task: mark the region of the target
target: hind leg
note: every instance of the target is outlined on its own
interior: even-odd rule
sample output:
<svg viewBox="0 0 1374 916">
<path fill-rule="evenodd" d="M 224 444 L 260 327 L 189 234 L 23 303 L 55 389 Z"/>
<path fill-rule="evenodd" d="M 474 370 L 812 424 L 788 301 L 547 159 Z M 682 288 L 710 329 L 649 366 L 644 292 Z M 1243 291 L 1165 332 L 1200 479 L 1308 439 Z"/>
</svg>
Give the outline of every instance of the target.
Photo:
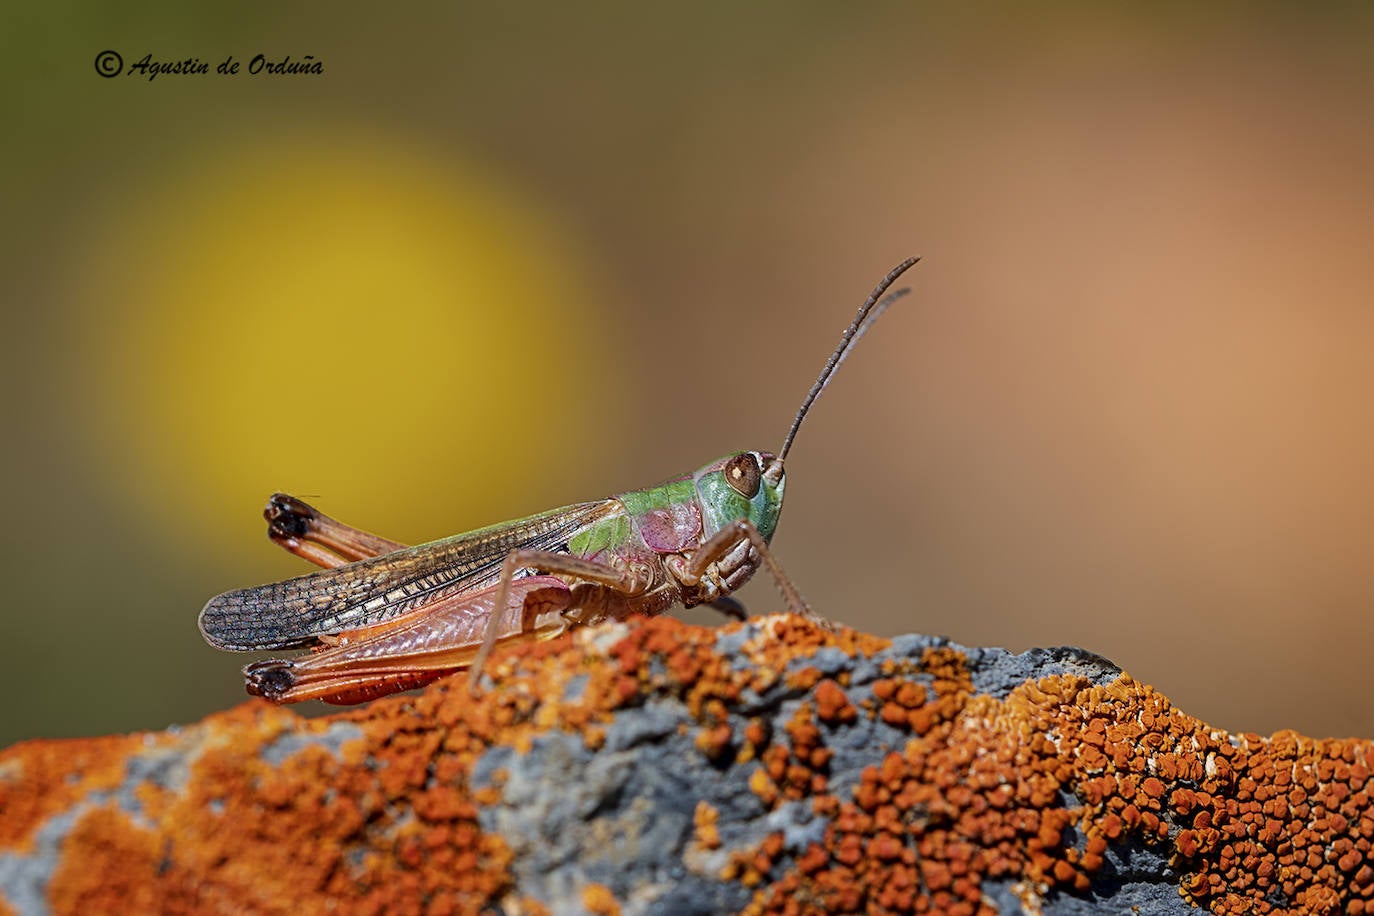
<svg viewBox="0 0 1374 916">
<path fill-rule="evenodd" d="M 275 493 L 263 511 L 268 524 L 268 538 L 293 554 L 324 568 L 332 568 L 402 549 L 405 545 L 344 524 L 320 512 L 303 501 L 284 493 Z"/>
</svg>

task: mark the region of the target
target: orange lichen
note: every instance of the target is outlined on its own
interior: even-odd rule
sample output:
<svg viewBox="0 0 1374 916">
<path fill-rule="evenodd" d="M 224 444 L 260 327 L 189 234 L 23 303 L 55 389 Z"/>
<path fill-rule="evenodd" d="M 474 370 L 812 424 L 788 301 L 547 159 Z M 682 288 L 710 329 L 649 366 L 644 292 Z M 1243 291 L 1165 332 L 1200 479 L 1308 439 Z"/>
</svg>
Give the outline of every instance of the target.
<svg viewBox="0 0 1374 916">
<path fill-rule="evenodd" d="M 832 725 L 849 723 L 857 718 L 858 712 L 842 689 L 834 680 L 826 679 L 817 684 L 815 692 L 818 716 L 822 722 Z"/>
<path fill-rule="evenodd" d="M 108 791 L 119 785 L 124 776 L 126 756 L 145 748 L 142 736 L 119 736 L 72 742 L 35 741 L 18 744 L 8 751 L 0 765 L 0 813 L 0 850 L 29 852 L 35 828 L 53 815 L 69 809 L 78 801 L 94 791 Z M 81 781 L 68 778 L 72 772 L 82 773 Z"/>
<path fill-rule="evenodd" d="M 903 750 L 866 769 L 848 798 L 827 796 L 815 725 L 834 719 L 835 695 L 820 685 L 815 695 L 826 716 L 803 703 L 786 729 L 791 745 L 770 747 L 751 786 L 766 806 L 810 796 L 817 812 L 833 816 L 824 848 L 812 846 L 793 869 L 756 891 L 753 912 L 813 912 L 860 907 L 872 911 L 994 912 L 980 889 L 983 878 L 1021 877 L 1042 896 L 1052 888 L 1085 891 L 1112 843 L 1129 836 L 1150 844 L 1172 846 L 1184 895 L 1215 912 L 1374 912 L 1374 870 L 1369 865 L 1374 829 L 1369 771 L 1374 751 L 1369 742 L 1312 741 L 1284 732 L 1267 741 L 1249 735 L 1240 743 L 1174 710 L 1162 696 L 1124 675 L 1106 688 L 1063 675 L 1024 685 L 1002 701 L 972 695 L 959 655 L 946 650 L 928 650 L 918 671 L 935 676 L 928 686 L 900 676 L 874 682 L 869 715 L 913 734 Z M 1082 835 L 1079 845 L 1064 841 L 1070 827 Z M 766 854 L 749 863 L 762 874 Z M 1063 805 L 1061 792 L 1079 803 Z"/>
<path fill-rule="evenodd" d="M 158 837 L 149 831 L 128 829 L 126 815 L 110 806 L 93 809 L 79 820 L 64 840 L 64 856 L 52 879 L 51 903 L 56 912 L 80 912 L 84 901 L 99 899 L 120 901 L 120 910 L 127 912 L 155 912 L 166 908 L 168 889 L 159 883 L 147 881 L 148 877 L 156 873 L 161 854 Z"/>
<path fill-rule="evenodd" d="M 595 916 L 619 916 L 621 909 L 619 903 L 610 889 L 601 884 L 593 884 L 586 885 L 582 894 L 583 907 L 591 914 Z"/>
<path fill-rule="evenodd" d="M 718 830 L 719 810 L 704 799 L 699 800 L 694 811 L 694 839 L 699 848 L 706 850 L 713 850 L 721 847 L 721 841 Z"/>
<path fill-rule="evenodd" d="M 56 815 L 73 813 L 47 893 L 54 912 L 314 911 L 340 905 L 359 912 L 476 912 L 496 904 L 538 913 L 537 901 L 519 900 L 513 846 L 481 828 L 483 810 L 501 803 L 510 773 L 497 769 L 480 788 L 469 784 L 476 760 L 499 745 L 525 754 L 552 731 L 577 736 L 592 754 L 606 745 L 615 718 L 653 701 L 672 700 L 687 718 L 675 728 L 705 764 L 753 792 L 755 809 L 822 819 L 800 842 L 784 831 L 744 832 L 704 797 L 697 800 L 684 856 L 735 887 L 753 913 L 820 913 L 829 911 L 989 913 L 988 882 L 1002 882 L 1032 908 L 1049 894 L 1084 892 L 1122 844 L 1147 844 L 1171 857 L 1183 897 L 1216 913 L 1374 912 L 1374 745 L 1359 741 L 1315 741 L 1290 733 L 1233 737 L 1177 712 L 1165 697 L 1123 674 L 1102 684 L 1064 673 L 1022 683 L 1001 698 L 978 694 L 965 654 L 947 645 L 856 667 L 890 646 L 882 640 L 788 616 L 755 622 L 733 659 L 716 650 L 719 632 L 657 618 L 498 652 L 486 672 L 500 687 L 474 699 L 460 679 L 314 721 L 255 700 L 176 734 L 22 744 L 0 755 L 0 852 L 31 855 L 36 833 Z M 160 781 L 134 776 L 133 760 L 181 754 L 184 776 Z M 582 906 L 593 913 L 618 912 L 612 888 L 580 881 Z M 885 736 L 859 766 L 844 735 Z"/>
</svg>

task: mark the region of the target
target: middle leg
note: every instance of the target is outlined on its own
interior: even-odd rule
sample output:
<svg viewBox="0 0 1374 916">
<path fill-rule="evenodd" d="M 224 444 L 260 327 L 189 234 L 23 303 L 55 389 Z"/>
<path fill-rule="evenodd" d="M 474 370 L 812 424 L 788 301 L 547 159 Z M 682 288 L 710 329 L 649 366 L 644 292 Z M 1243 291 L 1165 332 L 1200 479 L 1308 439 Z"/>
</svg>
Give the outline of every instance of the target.
<svg viewBox="0 0 1374 916">
<path fill-rule="evenodd" d="M 600 563 L 561 553 L 524 549 L 512 550 L 503 563 L 498 586 L 496 606 L 504 606 L 515 581 L 515 573 L 521 569 L 533 569 L 542 574 L 550 574 L 579 579 L 596 584 L 628 597 L 641 594 L 653 585 L 653 572 L 646 566 L 631 562 L 621 567 Z M 488 623 L 481 647 L 474 658 L 469 673 L 469 687 L 475 691 L 485 661 L 498 640 L 498 624 L 494 617 Z"/>
</svg>

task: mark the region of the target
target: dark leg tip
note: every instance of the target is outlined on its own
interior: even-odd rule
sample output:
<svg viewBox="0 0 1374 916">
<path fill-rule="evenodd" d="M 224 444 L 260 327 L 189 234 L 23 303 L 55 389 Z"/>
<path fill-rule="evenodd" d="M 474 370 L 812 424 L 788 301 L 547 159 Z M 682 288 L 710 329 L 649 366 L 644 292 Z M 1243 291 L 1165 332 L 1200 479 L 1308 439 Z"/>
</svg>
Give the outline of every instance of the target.
<svg viewBox="0 0 1374 916">
<path fill-rule="evenodd" d="M 306 503 L 288 494 L 276 493 L 269 500 L 264 512 L 264 518 L 269 522 L 269 536 L 275 540 L 305 537 L 318 513 Z"/>
<path fill-rule="evenodd" d="M 711 607 L 726 616 L 739 621 L 748 621 L 749 613 L 742 603 L 732 597 L 722 596 L 709 603 Z"/>
<path fill-rule="evenodd" d="M 292 662 L 284 660 L 271 659 L 247 665 L 243 670 L 246 690 L 250 695 L 262 697 L 271 701 L 277 701 L 296 684 L 297 679 L 292 670 Z"/>
</svg>

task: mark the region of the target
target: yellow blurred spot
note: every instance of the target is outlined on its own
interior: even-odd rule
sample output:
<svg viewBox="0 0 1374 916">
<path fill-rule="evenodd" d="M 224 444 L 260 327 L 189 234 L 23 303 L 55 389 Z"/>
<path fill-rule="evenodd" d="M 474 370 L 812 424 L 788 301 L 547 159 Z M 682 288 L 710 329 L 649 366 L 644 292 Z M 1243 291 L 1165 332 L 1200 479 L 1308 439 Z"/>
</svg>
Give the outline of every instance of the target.
<svg viewBox="0 0 1374 916">
<path fill-rule="evenodd" d="M 223 151 L 175 176 L 150 176 L 154 190 L 111 218 L 83 287 L 77 384 L 88 407 L 100 468 L 177 536 L 224 531 L 223 544 L 264 549 L 242 535 L 273 489 L 314 495 L 323 511 L 403 540 L 407 529 L 464 528 L 536 509 L 518 491 L 535 474 L 580 453 L 591 429 L 559 401 L 562 391 L 605 391 L 594 342 L 607 329 L 589 313 L 587 283 L 560 236 L 534 207 L 484 173 L 353 136 L 275 136 L 266 145 Z"/>
</svg>

